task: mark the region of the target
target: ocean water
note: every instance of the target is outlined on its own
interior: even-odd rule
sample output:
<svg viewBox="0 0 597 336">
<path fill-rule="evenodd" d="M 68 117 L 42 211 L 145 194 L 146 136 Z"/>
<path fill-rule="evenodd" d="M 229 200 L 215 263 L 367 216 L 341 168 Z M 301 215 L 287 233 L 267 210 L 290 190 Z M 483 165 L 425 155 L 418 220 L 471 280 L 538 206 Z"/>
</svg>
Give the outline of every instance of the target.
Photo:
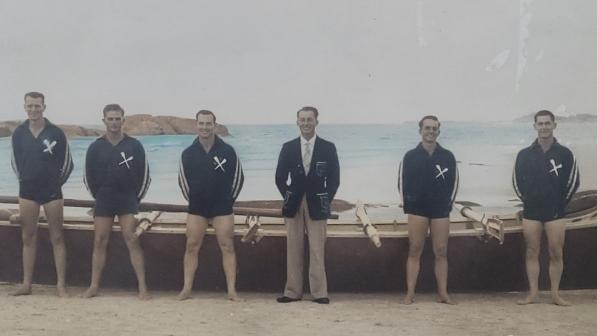
<svg viewBox="0 0 597 336">
<path fill-rule="evenodd" d="M 457 199 L 476 202 L 486 206 L 511 206 L 515 197 L 511 183 L 512 169 L 517 152 L 532 142 L 536 135 L 531 125 L 523 123 L 445 122 L 441 127 L 440 144 L 453 152 L 459 162 L 460 186 Z M 337 197 L 353 202 L 359 199 L 369 203 L 398 204 L 397 179 L 397 167 L 404 154 L 418 144 L 420 137 L 415 122 L 396 125 L 320 125 L 317 129 L 318 135 L 335 143 L 338 150 L 341 168 L 341 182 Z M 227 125 L 231 135 L 223 139 L 234 147 L 241 160 L 245 175 L 245 183 L 239 200 L 276 199 L 280 198 L 274 183 L 274 174 L 278 156 L 282 143 L 299 135 L 296 125 Z M 185 204 L 177 183 L 177 176 L 180 154 L 194 139 L 194 135 L 178 135 L 174 136 L 144 136 L 138 137 L 145 147 L 150 167 L 152 182 L 145 201 Z M 582 124 L 559 124 L 556 133 L 556 138 L 575 152 L 581 171 L 581 189 L 597 188 L 597 174 L 594 174 L 597 149 L 597 124 Z M 70 140 L 75 169 L 63 189 L 65 197 L 91 199 L 83 183 L 84 159 L 87 148 L 94 138 L 78 138 Z M 18 184 L 10 164 L 10 138 L 0 138 L 0 195 L 17 195 Z"/>
</svg>

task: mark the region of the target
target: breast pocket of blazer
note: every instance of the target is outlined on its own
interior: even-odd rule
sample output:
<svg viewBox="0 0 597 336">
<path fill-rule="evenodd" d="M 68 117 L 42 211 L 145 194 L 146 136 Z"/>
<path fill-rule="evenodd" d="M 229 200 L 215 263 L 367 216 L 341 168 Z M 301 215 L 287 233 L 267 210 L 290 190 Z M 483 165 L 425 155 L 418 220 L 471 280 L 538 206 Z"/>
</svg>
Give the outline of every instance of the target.
<svg viewBox="0 0 597 336">
<path fill-rule="evenodd" d="M 317 161 L 315 165 L 315 172 L 318 177 L 326 177 L 328 172 L 328 162 L 324 161 Z"/>
</svg>

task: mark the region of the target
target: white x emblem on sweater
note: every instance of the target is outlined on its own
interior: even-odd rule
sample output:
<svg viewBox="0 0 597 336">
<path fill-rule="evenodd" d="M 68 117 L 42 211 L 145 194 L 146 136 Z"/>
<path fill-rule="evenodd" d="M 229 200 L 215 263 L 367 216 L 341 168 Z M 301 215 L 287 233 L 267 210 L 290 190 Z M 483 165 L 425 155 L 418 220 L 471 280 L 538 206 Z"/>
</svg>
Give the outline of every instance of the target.
<svg viewBox="0 0 597 336">
<path fill-rule="evenodd" d="M 444 172 L 445 174 L 448 170 L 448 168 L 444 168 L 443 170 L 439 164 L 436 164 L 435 166 L 438 171 L 438 173 L 435 177 L 436 179 L 440 177 L 440 176 L 445 180 Z"/>
<path fill-rule="evenodd" d="M 552 170 L 551 168 L 550 173 L 552 172 L 555 173 L 556 176 L 559 176 L 558 169 L 560 169 L 562 168 L 562 164 L 561 163 L 557 165 L 554 159 L 550 159 L 550 162 L 552 166 Z"/>
<path fill-rule="evenodd" d="M 43 151 L 44 152 L 49 152 L 52 156 L 53 154 L 53 149 L 57 142 L 55 140 L 50 143 L 51 142 L 47 139 L 45 139 L 44 138 L 43 143 L 46 147 Z"/>
<path fill-rule="evenodd" d="M 221 160 L 216 156 L 212 157 L 217 165 L 214 169 L 215 170 L 220 169 L 224 172 L 225 170 L 223 166 L 227 161 L 226 157 Z"/>
<path fill-rule="evenodd" d="M 126 158 L 126 154 L 124 152 L 120 152 L 121 156 L 123 159 L 123 161 L 118 164 L 120 165 L 125 164 L 127 167 L 127 169 L 130 169 L 130 166 L 128 162 L 133 160 L 133 156 L 131 156 L 128 158 Z"/>
</svg>

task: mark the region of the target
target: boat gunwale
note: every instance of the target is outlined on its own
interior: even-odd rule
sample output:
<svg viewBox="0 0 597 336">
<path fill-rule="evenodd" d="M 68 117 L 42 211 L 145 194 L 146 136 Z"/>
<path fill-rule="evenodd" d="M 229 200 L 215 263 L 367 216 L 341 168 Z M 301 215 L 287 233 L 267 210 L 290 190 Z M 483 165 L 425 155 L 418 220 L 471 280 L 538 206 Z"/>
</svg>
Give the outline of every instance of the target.
<svg viewBox="0 0 597 336">
<path fill-rule="evenodd" d="M 327 237 L 332 238 L 368 238 L 363 232 L 360 221 L 356 220 L 331 220 L 328 226 Z M 583 215 L 576 217 L 563 218 L 562 220 L 567 221 L 566 230 L 574 230 L 597 227 L 597 205 L 585 211 Z M 152 235 L 159 234 L 186 234 L 186 226 L 184 222 L 177 222 L 173 223 L 172 219 L 157 219 L 149 231 L 143 233 Z M 450 237 L 480 237 L 485 235 L 485 231 L 480 224 L 462 217 L 451 221 L 451 225 L 473 224 L 471 228 L 461 228 L 450 230 Z M 408 230 L 384 230 L 382 226 L 396 226 L 405 227 L 407 222 L 394 220 L 374 221 L 381 238 L 408 238 Z M 64 230 L 94 231 L 94 226 L 91 217 L 65 217 Z M 286 237 L 286 231 L 282 222 L 276 218 L 276 223 L 264 222 L 256 235 L 264 237 Z M 513 234 L 522 232 L 522 227 L 517 215 L 511 215 L 496 216 L 506 223 L 504 227 L 504 234 Z M 243 236 L 247 230 L 244 225 L 244 221 L 236 220 L 246 216 L 236 216 L 234 232 L 235 236 Z M 0 220 L 0 226 L 20 228 L 20 224 L 11 222 L 7 220 Z M 39 228 L 48 228 L 44 218 L 40 217 Z M 215 230 L 210 226 L 205 232 L 209 235 L 215 235 Z M 354 226 L 354 230 L 336 229 L 340 226 Z M 114 225 L 111 230 L 117 233 L 121 231 L 120 225 Z M 270 227 L 281 227 L 275 229 Z"/>
</svg>

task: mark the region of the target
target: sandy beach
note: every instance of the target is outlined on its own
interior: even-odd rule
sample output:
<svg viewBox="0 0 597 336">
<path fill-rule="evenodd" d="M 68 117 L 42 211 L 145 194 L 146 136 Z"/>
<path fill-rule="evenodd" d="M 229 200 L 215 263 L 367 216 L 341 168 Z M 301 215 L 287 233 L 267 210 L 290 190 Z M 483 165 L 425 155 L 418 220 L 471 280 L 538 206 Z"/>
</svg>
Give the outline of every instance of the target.
<svg viewBox="0 0 597 336">
<path fill-rule="evenodd" d="M 195 292 L 193 299 L 181 302 L 175 300 L 176 292 L 153 292 L 151 301 L 139 301 L 132 290 L 104 289 L 99 297 L 92 299 L 82 299 L 78 297 L 84 288 L 69 287 L 70 298 L 62 299 L 55 297 L 52 287 L 35 285 L 33 296 L 11 297 L 7 295 L 16 285 L 4 283 L 0 285 L 0 302 L 3 308 L 0 314 L 1 335 L 186 335 L 440 335 L 444 336 L 479 335 L 575 335 L 596 335 L 597 290 L 564 291 L 562 295 L 572 303 L 572 307 L 560 307 L 550 304 L 548 292 L 541 292 L 540 303 L 528 306 L 516 306 L 516 299 L 523 297 L 522 293 L 457 293 L 452 295 L 460 304 L 452 306 L 435 303 L 435 295 L 431 293 L 419 294 L 414 306 L 399 305 L 402 293 L 359 294 L 355 293 L 331 293 L 332 304 L 318 305 L 307 300 L 284 305 L 275 303 L 276 293 L 241 293 L 245 302 L 228 302 L 222 292 Z"/>
</svg>

